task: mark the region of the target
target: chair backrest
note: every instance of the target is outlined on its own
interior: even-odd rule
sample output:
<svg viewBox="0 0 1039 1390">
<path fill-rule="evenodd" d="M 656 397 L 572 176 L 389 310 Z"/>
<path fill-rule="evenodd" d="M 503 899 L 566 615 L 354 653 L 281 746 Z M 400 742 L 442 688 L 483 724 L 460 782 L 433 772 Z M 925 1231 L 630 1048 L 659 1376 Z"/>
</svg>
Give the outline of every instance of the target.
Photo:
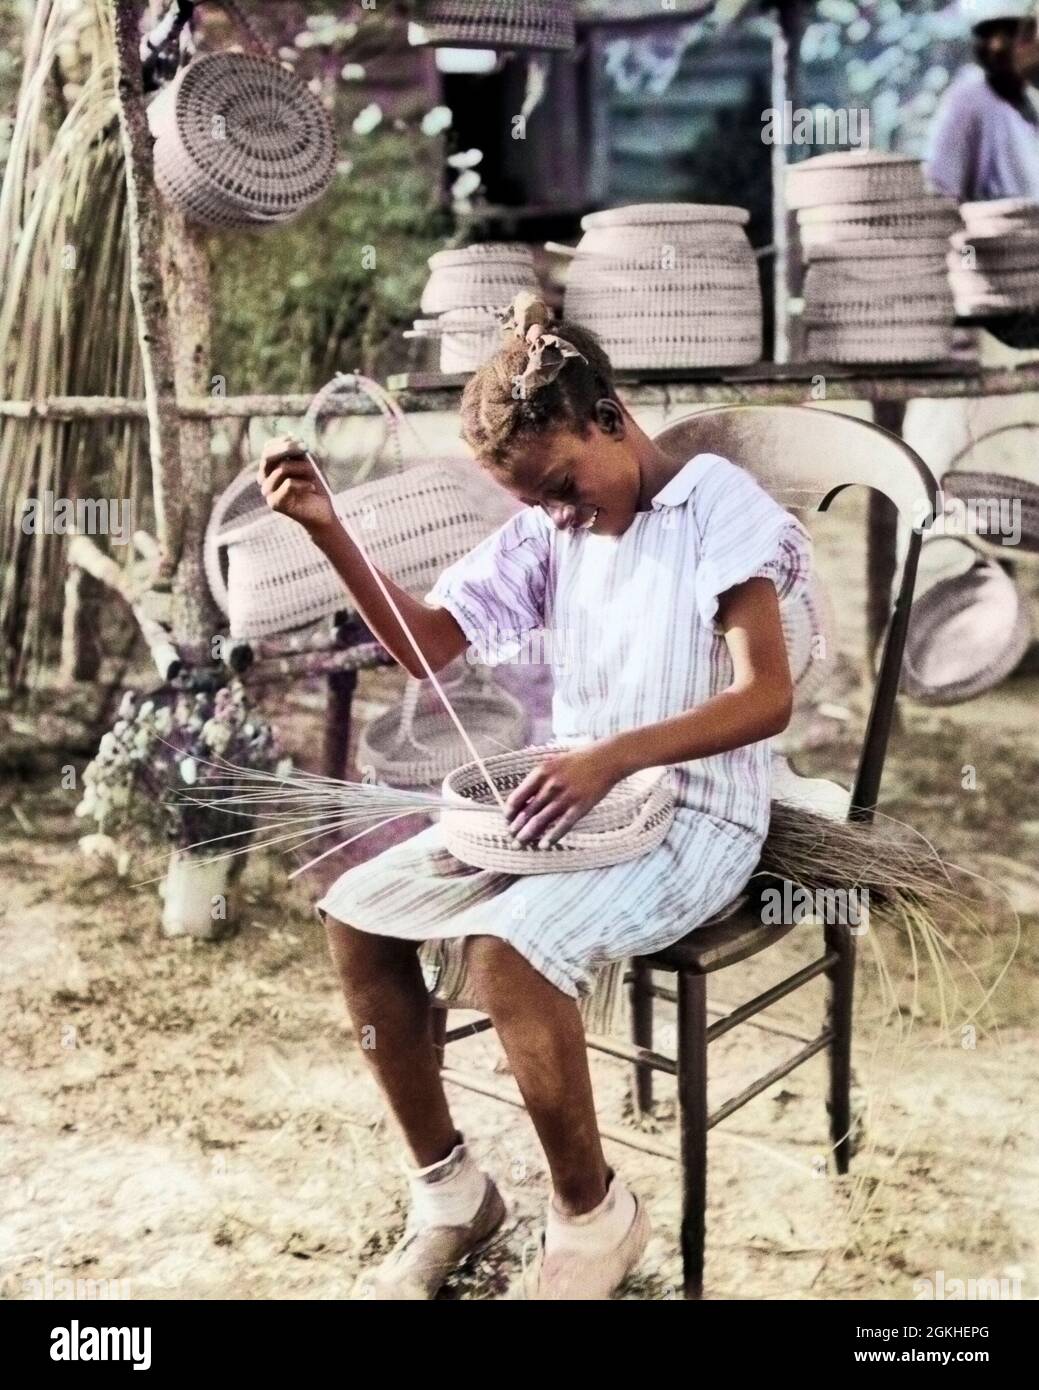
<svg viewBox="0 0 1039 1390">
<path fill-rule="evenodd" d="M 893 502 L 903 519 L 915 529 L 926 525 L 933 516 L 939 487 L 934 476 L 917 453 L 901 439 L 883 428 L 848 415 L 801 405 L 736 405 L 704 409 L 667 427 L 654 438 L 661 447 L 690 458 L 699 453 L 715 453 L 749 470 L 776 500 L 791 508 L 826 510 L 835 495 L 847 486 L 860 485 L 878 489 Z"/>
<path fill-rule="evenodd" d="M 736 405 L 703 410 L 674 423 L 656 436 L 655 442 L 669 452 L 689 459 L 700 453 L 715 453 L 750 471 L 774 498 L 789 508 L 826 510 L 837 493 L 854 484 L 874 488 L 888 497 L 911 530 L 901 581 L 884 642 L 848 814 L 850 819 L 871 820 L 877 803 L 895 705 L 923 530 L 933 519 L 939 498 L 938 482 L 917 453 L 893 433 L 855 417 L 805 406 Z"/>
</svg>

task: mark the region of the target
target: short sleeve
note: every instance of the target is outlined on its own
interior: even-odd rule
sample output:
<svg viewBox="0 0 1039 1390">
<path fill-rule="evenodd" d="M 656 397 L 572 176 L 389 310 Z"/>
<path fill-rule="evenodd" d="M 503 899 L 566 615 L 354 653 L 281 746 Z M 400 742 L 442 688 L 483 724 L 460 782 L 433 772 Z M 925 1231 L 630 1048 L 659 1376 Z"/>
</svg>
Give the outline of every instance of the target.
<svg viewBox="0 0 1039 1390">
<path fill-rule="evenodd" d="M 701 547 L 695 580 L 698 611 L 705 624 L 715 627 L 719 599 L 727 590 L 750 579 L 762 576 L 771 580 L 782 603 L 800 594 L 809 581 L 812 567 L 812 541 L 806 529 L 789 511 L 772 498 L 749 472 L 724 459 L 716 458 L 700 479 L 693 495 Z"/>
<path fill-rule="evenodd" d="M 550 553 L 550 538 L 547 518 L 535 508 L 524 508 L 484 541 L 445 570 L 425 597 L 427 604 L 449 610 L 482 661 L 491 666 L 512 659 L 523 649 L 525 636 L 543 626 Z"/>
</svg>

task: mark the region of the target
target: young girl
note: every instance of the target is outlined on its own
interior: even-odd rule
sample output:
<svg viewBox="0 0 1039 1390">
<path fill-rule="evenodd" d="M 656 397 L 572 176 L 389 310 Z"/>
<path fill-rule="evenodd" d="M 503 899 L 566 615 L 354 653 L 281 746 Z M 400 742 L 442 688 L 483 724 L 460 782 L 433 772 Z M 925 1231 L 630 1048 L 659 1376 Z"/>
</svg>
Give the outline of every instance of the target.
<svg viewBox="0 0 1039 1390">
<path fill-rule="evenodd" d="M 541 1248 L 525 1292 L 543 1299 L 607 1298 L 636 1266 L 650 1234 L 645 1208 L 605 1161 L 598 1131 L 579 1007 L 602 964 L 665 948 L 732 902 L 756 867 L 770 818 L 769 740 L 790 720 L 792 689 L 778 603 L 805 583 L 811 548 L 805 529 L 736 464 L 714 455 L 673 458 L 646 435 L 617 397 L 608 359 L 592 335 L 571 323 L 553 326 L 546 306 L 527 294 L 511 308 L 505 346 L 467 383 L 462 402 L 463 435 L 483 467 L 526 506 L 441 577 L 424 602 L 385 581 L 432 668 L 440 669 L 472 645 L 505 660 L 500 634 L 552 634 L 554 736 L 567 750 L 547 756 L 508 800 L 511 827 L 519 839 L 552 843 L 625 777 L 645 766 L 672 765 L 678 809 L 665 841 L 648 855 L 604 869 L 519 877 L 470 868 L 444 849 L 437 825 L 341 875 L 318 904 L 356 1035 L 376 1038 L 365 1054 L 405 1139 L 411 1206 L 404 1236 L 368 1285 L 379 1298 L 432 1298 L 451 1272 L 492 1238 L 506 1212 L 493 1178 L 479 1168 L 451 1119 L 435 1055 L 421 944 L 462 937 L 466 977 L 496 1029 L 547 1158 L 553 1188 Z M 294 438 L 268 443 L 259 476 L 269 506 L 301 522 L 335 567 L 371 629 L 411 675 L 426 674 L 356 547 L 344 532 Z"/>
</svg>

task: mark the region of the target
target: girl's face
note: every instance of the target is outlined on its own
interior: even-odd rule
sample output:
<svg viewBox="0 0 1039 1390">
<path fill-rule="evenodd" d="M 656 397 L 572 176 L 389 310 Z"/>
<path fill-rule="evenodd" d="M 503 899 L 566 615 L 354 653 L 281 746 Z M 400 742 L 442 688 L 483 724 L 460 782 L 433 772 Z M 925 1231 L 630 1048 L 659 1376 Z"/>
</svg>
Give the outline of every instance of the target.
<svg viewBox="0 0 1039 1390">
<path fill-rule="evenodd" d="M 587 530 L 594 534 L 619 536 L 630 526 L 638 509 L 641 484 L 640 470 L 619 407 L 604 412 L 601 418 L 588 424 L 583 435 L 564 427 L 535 437 L 528 446 L 517 449 L 506 470 L 495 470 L 495 476 L 512 494 L 527 505 L 542 507 L 556 526 L 564 530 Z"/>
</svg>

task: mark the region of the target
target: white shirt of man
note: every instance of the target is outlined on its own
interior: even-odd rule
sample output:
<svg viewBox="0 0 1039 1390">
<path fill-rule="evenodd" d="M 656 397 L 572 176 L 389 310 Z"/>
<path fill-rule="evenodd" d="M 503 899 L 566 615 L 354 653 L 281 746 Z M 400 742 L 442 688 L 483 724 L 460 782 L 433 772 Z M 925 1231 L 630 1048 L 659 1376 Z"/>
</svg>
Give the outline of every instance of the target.
<svg viewBox="0 0 1039 1390">
<path fill-rule="evenodd" d="M 1032 124 L 1015 107 L 992 91 L 981 68 L 971 64 L 957 75 L 946 94 L 933 127 L 925 164 L 928 177 L 936 190 L 962 203 L 1013 197 L 1039 199 L 1039 124 Z M 1024 93 L 1039 118 L 1039 102 L 1028 85 Z"/>
</svg>

